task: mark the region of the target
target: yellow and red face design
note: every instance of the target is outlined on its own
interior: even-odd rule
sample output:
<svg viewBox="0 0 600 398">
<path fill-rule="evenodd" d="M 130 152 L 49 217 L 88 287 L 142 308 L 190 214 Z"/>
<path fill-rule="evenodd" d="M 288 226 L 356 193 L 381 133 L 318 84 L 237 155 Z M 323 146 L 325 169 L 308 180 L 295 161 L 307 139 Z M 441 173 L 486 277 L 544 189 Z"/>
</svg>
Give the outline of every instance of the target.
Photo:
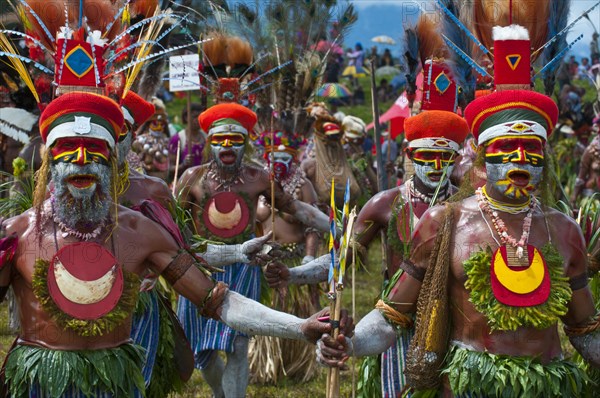
<svg viewBox="0 0 600 398">
<path fill-rule="evenodd" d="M 157 111 L 153 117 L 148 123 L 150 123 L 148 125 L 150 130 L 156 132 L 160 132 L 162 133 L 164 131 L 165 125 L 167 122 L 167 117 L 164 111 Z"/>
<path fill-rule="evenodd" d="M 240 133 L 230 132 L 228 133 L 217 133 L 210 135 L 209 140 L 211 147 L 211 152 L 218 166 L 226 168 L 238 168 L 242 161 L 246 139 L 245 135 Z"/>
<path fill-rule="evenodd" d="M 456 156 L 456 152 L 452 150 L 420 148 L 412 151 L 412 160 L 414 164 L 416 176 L 430 189 L 436 189 L 440 182 L 445 169 L 446 179 L 450 176 L 453 170 Z"/>
<path fill-rule="evenodd" d="M 100 139 L 90 138 L 67 137 L 57 140 L 55 145 L 51 149 L 52 159 L 54 164 L 61 163 L 71 163 L 83 166 L 92 163 L 98 163 L 109 166 L 110 150 L 106 141 Z"/>
<path fill-rule="evenodd" d="M 528 197 L 540 182 L 544 164 L 544 139 L 534 135 L 525 135 L 521 136 L 502 136 L 494 138 L 486 143 L 485 154 L 487 178 L 497 190 L 507 197 L 513 199 Z"/>
</svg>

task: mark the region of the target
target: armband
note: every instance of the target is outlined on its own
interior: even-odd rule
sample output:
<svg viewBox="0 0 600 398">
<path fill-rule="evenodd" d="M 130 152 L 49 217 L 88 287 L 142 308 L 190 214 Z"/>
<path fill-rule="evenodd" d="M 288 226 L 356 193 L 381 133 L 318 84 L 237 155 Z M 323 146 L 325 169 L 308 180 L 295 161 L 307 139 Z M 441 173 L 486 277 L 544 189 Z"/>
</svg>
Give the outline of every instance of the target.
<svg viewBox="0 0 600 398">
<path fill-rule="evenodd" d="M 413 325 L 413 319 L 409 316 L 396 310 L 381 299 L 376 303 L 375 308 L 379 310 L 383 317 L 395 328 L 410 329 Z"/>
<path fill-rule="evenodd" d="M 317 228 L 311 227 L 306 227 L 304 230 L 304 236 L 306 236 L 310 234 L 315 233 L 320 234 L 320 232 Z"/>
<path fill-rule="evenodd" d="M 595 316 L 591 317 L 589 321 L 582 325 L 572 327 L 565 325 L 564 329 L 565 333 L 568 337 L 574 337 L 583 336 L 595 332 L 600 329 L 600 313 L 597 313 Z"/>
<path fill-rule="evenodd" d="M 196 263 L 196 258 L 189 253 L 185 250 L 180 250 L 171 263 L 165 268 L 161 274 L 169 284 L 174 285 L 187 271 L 190 267 Z"/>
<path fill-rule="evenodd" d="M 406 259 L 400 264 L 400 268 L 402 269 L 408 274 L 412 277 L 420 282 L 423 282 L 425 275 L 426 270 L 418 267 L 408 259 Z"/>
<path fill-rule="evenodd" d="M 581 274 L 576 276 L 569 279 L 569 284 L 572 291 L 578 290 L 583 288 L 587 286 L 588 282 L 588 275 L 587 273 L 583 273 Z"/>
<path fill-rule="evenodd" d="M 228 285 L 222 282 L 216 282 L 214 286 L 204 299 L 200 308 L 199 309 L 200 314 L 205 317 L 217 320 L 220 320 L 220 310 L 226 295 L 228 291 Z"/>
</svg>

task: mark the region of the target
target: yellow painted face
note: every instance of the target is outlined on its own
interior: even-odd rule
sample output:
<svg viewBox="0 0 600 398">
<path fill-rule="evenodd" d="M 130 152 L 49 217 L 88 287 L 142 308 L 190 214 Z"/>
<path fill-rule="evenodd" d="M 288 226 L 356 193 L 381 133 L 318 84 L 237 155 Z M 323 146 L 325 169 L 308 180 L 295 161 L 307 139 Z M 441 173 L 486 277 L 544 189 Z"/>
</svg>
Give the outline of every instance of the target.
<svg viewBox="0 0 600 398">
<path fill-rule="evenodd" d="M 486 143 L 485 150 L 487 180 L 492 183 L 496 189 L 508 198 L 517 199 L 529 196 L 535 189 L 541 180 L 544 163 L 544 142 L 540 137 L 533 135 L 525 135 L 521 136 L 499 136 Z"/>
<path fill-rule="evenodd" d="M 538 167 L 543 166 L 544 155 L 543 150 L 543 141 L 540 137 L 532 135 L 527 135 L 523 136 L 503 136 L 495 138 L 486 143 L 486 162 L 499 164 L 511 162 L 516 163 L 527 163 Z"/>
<path fill-rule="evenodd" d="M 456 156 L 456 152 L 449 149 L 438 149 L 420 148 L 413 151 L 411 155 L 414 164 L 416 177 L 430 189 L 436 189 L 439 184 L 446 183 L 447 179 L 452 173 Z M 446 170 L 446 178 L 442 181 L 444 170 Z"/>
<path fill-rule="evenodd" d="M 52 158 L 54 163 L 72 163 L 82 165 L 93 163 L 100 163 L 105 165 L 109 164 L 110 151 L 108 145 L 104 140 L 92 138 L 76 138 L 68 137 L 57 140 L 55 145 L 51 149 Z"/>
<path fill-rule="evenodd" d="M 213 146 L 217 146 L 227 148 L 225 147 L 243 146 L 245 143 L 245 136 L 240 133 L 218 133 L 210 136 L 210 144 Z"/>
</svg>

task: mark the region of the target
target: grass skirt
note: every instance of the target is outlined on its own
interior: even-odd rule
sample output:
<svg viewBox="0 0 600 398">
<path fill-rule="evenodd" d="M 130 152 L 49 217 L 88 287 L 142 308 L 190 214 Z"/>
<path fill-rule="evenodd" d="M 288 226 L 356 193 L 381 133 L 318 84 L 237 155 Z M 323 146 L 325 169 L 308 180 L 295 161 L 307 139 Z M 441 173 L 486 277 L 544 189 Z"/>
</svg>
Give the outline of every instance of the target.
<svg viewBox="0 0 600 398">
<path fill-rule="evenodd" d="M 264 336 L 255 336 L 250 342 L 248 354 L 251 378 L 250 382 L 262 384 L 276 383 L 285 376 L 303 382 L 307 382 L 316 376 L 318 366 L 315 359 L 315 346 L 309 343 L 299 340 L 293 340 Z M 290 285 L 284 290 L 275 290 L 269 289 L 263 293 L 262 303 L 272 308 L 304 318 L 313 314 L 316 310 L 312 303 L 309 286 Z M 300 265 L 301 255 L 284 261 L 289 268 Z"/>
</svg>

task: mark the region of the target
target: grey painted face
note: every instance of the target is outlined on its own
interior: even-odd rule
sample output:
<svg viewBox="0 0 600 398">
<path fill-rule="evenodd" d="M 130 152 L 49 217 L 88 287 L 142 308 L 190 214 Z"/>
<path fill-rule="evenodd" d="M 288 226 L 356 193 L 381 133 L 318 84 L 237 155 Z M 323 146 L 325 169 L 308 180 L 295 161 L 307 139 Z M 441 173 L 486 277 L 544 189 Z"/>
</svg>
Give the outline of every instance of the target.
<svg viewBox="0 0 600 398">
<path fill-rule="evenodd" d="M 486 162 L 486 166 L 487 180 L 492 184 L 497 191 L 501 193 L 509 199 L 518 199 L 530 196 L 539 184 L 542 178 L 543 167 L 535 166 L 528 164 L 519 164 L 511 162 L 501 164 Z"/>
<path fill-rule="evenodd" d="M 224 147 L 220 145 L 211 144 L 211 153 L 215 162 L 219 168 L 225 171 L 230 173 L 238 170 L 241 166 L 245 149 L 244 146 L 245 145 Z"/>
<path fill-rule="evenodd" d="M 430 189 L 435 190 L 440 183 L 440 179 L 442 174 L 443 174 L 443 170 L 438 170 L 434 167 L 427 165 L 423 165 L 414 163 L 415 174 L 419 179 L 426 187 Z M 447 184 L 449 180 L 448 179 L 452 172 L 455 165 L 447 165 L 446 177 L 442 183 Z"/>
<path fill-rule="evenodd" d="M 51 164 L 51 177 L 54 184 L 54 208 L 56 216 L 69 227 L 75 229 L 79 225 L 92 225 L 100 223 L 107 218 L 111 204 L 110 193 L 111 172 L 108 166 L 97 163 L 93 163 L 82 166 L 70 163 Z M 91 177 L 96 181 L 87 188 L 78 188 L 68 181 L 77 176 Z"/>
<path fill-rule="evenodd" d="M 126 159 L 126 157 L 130 150 L 133 139 L 133 135 L 130 131 L 122 140 L 117 142 L 118 158 L 118 165 L 119 167 L 123 165 Z"/>
</svg>

